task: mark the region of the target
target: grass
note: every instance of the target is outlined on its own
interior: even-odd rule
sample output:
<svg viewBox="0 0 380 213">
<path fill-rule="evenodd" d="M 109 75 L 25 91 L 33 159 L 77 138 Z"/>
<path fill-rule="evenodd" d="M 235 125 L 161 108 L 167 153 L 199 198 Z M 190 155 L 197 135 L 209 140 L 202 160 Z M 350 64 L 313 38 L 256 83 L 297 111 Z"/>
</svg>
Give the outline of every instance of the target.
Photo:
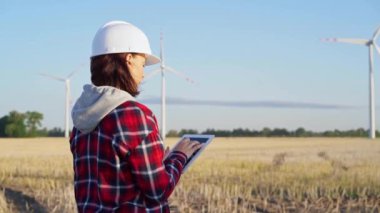
<svg viewBox="0 0 380 213">
<path fill-rule="evenodd" d="M 4 192 L 2 189 L 0 192 L 0 212 L 5 212 L 12 211 L 12 209 L 8 203 L 7 202 L 5 197 Z"/>
<path fill-rule="evenodd" d="M 353 138 L 216 138 L 186 173 L 182 176 L 179 184 L 173 193 L 169 201 L 173 212 L 298 212 L 302 211 L 311 212 L 380 212 L 380 140 L 373 140 Z M 44 138 L 34 139 L 0 139 L 0 185 L 3 189 L 0 194 L 0 212 L 16 211 L 21 209 L 13 201 L 19 197 L 10 198 L 3 190 L 10 189 L 20 192 L 26 197 L 33 198 L 45 208 L 46 212 L 75 212 L 75 205 L 72 182 L 72 158 L 67 140 L 60 138 L 52 139 Z M 169 138 L 165 144 L 172 145 L 179 139 Z"/>
</svg>

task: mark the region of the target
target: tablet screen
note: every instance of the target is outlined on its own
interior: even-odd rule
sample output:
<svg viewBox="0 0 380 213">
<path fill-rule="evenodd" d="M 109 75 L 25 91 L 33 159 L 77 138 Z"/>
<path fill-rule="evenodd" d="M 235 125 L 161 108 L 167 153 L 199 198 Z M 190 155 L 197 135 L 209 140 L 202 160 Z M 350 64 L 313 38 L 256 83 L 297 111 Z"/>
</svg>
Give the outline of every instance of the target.
<svg viewBox="0 0 380 213">
<path fill-rule="evenodd" d="M 184 138 L 188 138 L 192 141 L 197 141 L 203 144 L 201 148 L 195 151 L 187 160 L 182 171 L 183 174 L 190 166 L 201 153 L 212 140 L 214 137 L 214 135 L 210 135 L 194 134 L 186 134 L 184 135 L 183 135 L 180 141 Z"/>
</svg>

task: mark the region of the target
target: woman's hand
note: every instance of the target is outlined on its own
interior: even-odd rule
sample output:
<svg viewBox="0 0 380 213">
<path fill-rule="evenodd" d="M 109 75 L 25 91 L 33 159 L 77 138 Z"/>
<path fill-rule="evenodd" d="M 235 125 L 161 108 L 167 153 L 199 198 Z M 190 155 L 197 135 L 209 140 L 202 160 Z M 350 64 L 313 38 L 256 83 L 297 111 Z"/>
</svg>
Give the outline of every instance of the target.
<svg viewBox="0 0 380 213">
<path fill-rule="evenodd" d="M 183 153 L 187 156 L 188 160 L 192 155 L 193 153 L 202 147 L 202 144 L 197 141 L 190 141 L 190 139 L 188 138 L 183 138 L 173 149 L 173 151 L 179 151 Z"/>
</svg>

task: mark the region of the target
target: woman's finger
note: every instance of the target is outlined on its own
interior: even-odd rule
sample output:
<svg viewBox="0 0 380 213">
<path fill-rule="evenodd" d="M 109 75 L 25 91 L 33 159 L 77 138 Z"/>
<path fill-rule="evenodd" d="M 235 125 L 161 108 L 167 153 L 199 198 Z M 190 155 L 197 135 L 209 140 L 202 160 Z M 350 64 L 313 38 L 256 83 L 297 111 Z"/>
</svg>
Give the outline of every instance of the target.
<svg viewBox="0 0 380 213">
<path fill-rule="evenodd" d="M 201 148 L 202 146 L 203 145 L 199 143 L 199 144 L 194 145 L 194 146 L 191 148 L 195 151 Z"/>
<path fill-rule="evenodd" d="M 201 143 L 197 141 L 191 141 L 193 142 L 191 146 L 193 147 L 196 146 L 197 146 Z"/>
</svg>

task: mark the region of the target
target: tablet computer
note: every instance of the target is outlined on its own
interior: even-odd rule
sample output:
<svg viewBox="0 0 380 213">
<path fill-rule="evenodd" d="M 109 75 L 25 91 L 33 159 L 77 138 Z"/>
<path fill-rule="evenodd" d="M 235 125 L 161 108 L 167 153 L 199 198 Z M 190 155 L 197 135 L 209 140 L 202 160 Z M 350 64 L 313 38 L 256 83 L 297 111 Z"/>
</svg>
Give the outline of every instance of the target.
<svg viewBox="0 0 380 213">
<path fill-rule="evenodd" d="M 189 138 L 192 141 L 197 141 L 203 144 L 201 148 L 194 152 L 193 155 L 188 158 L 186 162 L 182 171 L 182 173 L 185 173 L 190 166 L 198 157 L 204 150 L 208 144 L 212 141 L 215 136 L 213 135 L 194 134 L 186 134 L 182 136 L 182 137 L 177 143 L 174 147 L 181 141 L 185 138 Z"/>
</svg>

